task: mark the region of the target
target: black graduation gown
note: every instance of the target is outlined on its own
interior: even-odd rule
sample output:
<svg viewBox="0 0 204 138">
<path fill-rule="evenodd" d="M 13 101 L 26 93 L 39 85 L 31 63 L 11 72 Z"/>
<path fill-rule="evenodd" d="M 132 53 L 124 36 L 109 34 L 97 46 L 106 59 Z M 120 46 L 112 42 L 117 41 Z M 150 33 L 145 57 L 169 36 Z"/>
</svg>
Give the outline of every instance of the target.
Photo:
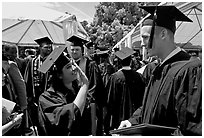
<svg viewBox="0 0 204 138">
<path fill-rule="evenodd" d="M 136 109 L 142 105 L 142 101 L 145 89 L 145 84 L 141 74 L 131 69 L 132 70 L 120 70 L 110 76 L 110 78 L 106 87 L 107 92 L 108 90 L 107 105 L 107 113 L 105 121 L 105 125 L 106 133 L 110 130 L 117 128 L 120 124 L 121 121 L 129 118 L 133 113 Z"/>
<path fill-rule="evenodd" d="M 24 77 L 26 84 L 28 100 L 30 102 L 36 102 L 34 103 L 38 104 L 38 100 L 40 95 L 46 90 L 45 86 L 47 83 L 47 72 L 46 74 L 42 73 L 37 70 L 39 66 L 40 62 L 42 62 L 40 55 L 35 58 L 29 60 L 25 71 Z"/>
<path fill-rule="evenodd" d="M 89 80 L 89 87 L 88 92 L 89 90 L 88 94 L 90 94 L 87 96 L 91 96 L 92 100 L 93 100 L 100 106 L 104 106 L 105 103 L 104 98 L 105 100 L 104 85 L 102 79 L 101 73 L 99 68 L 95 61 L 91 60 L 87 58 L 86 67 L 86 73 L 85 73 L 87 77 Z"/>
<path fill-rule="evenodd" d="M 202 135 L 202 107 L 201 102 L 202 104 L 201 95 L 202 87 L 201 83 L 202 79 L 202 75 L 201 66 L 202 64 L 200 60 L 193 60 L 195 61 L 190 60 L 189 61 L 190 57 L 185 51 L 181 51 L 169 59 L 163 64 L 161 66 L 157 66 L 153 72 L 153 74 L 150 79 L 150 82 L 146 89 L 143 101 L 143 105 L 142 108 L 138 109 L 134 114 L 129 120 L 132 124 L 146 123 L 166 126 L 175 127 L 179 126 L 181 131 L 183 135 Z M 180 66 L 182 63 L 182 67 Z"/>
<path fill-rule="evenodd" d="M 152 74 L 152 72 L 157 65 L 159 63 L 154 62 L 150 62 L 152 63 L 147 64 L 145 68 L 143 74 L 143 78 L 144 76 L 146 87 L 148 85 L 150 78 Z"/>
<path fill-rule="evenodd" d="M 40 135 L 59 136 L 77 135 L 81 135 L 80 121 L 81 117 L 80 111 L 79 109 L 73 102 L 76 96 L 71 92 L 67 93 L 67 95 L 61 93 L 48 90 L 41 94 L 39 98 L 39 113 L 38 117 L 39 119 L 40 127 L 39 131 Z"/>
<path fill-rule="evenodd" d="M 85 128 L 83 129 L 84 135 L 91 135 L 91 125 L 92 127 L 91 120 L 91 114 L 93 115 L 91 112 L 90 103 L 96 103 L 96 109 L 97 127 L 97 135 L 102 135 L 103 116 L 103 108 L 105 104 L 105 95 L 106 95 L 104 86 L 99 68 L 95 61 L 89 59 L 89 58 L 85 58 L 87 59 L 86 64 L 86 71 L 85 73 L 89 81 L 89 86 L 88 90 L 87 99 L 86 105 L 82 116 L 83 120 L 83 123 L 80 124 Z"/>
<path fill-rule="evenodd" d="M 100 69 L 103 82 L 104 86 L 106 86 L 110 76 L 112 74 L 115 72 L 114 68 L 110 63 L 106 62 L 103 63 L 102 62 L 99 66 L 99 70 Z"/>
</svg>

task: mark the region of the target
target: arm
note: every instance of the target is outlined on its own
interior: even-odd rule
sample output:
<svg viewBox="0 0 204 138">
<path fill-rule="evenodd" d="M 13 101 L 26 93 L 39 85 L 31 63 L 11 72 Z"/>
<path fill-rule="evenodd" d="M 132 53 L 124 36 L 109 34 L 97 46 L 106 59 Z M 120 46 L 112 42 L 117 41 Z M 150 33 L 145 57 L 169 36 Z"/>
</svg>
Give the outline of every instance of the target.
<svg viewBox="0 0 204 138">
<path fill-rule="evenodd" d="M 77 64 L 75 64 L 78 70 L 80 79 L 82 84 L 82 85 L 73 103 L 78 107 L 81 113 L 81 115 L 82 115 L 86 101 L 87 94 L 88 90 L 89 83 L 88 79 L 85 74 L 80 68 Z"/>
<path fill-rule="evenodd" d="M 89 84 L 88 93 L 89 98 L 91 98 L 91 101 L 89 102 L 94 102 L 99 106 L 101 107 L 104 106 L 106 98 L 105 100 L 105 92 L 104 94 L 105 89 L 101 74 L 98 66 L 94 61 L 91 61 L 88 66 L 88 68 L 86 72 L 88 73 L 86 74 L 89 80 Z"/>
<path fill-rule="evenodd" d="M 3 135 L 7 132 L 12 128 L 17 125 L 21 123 L 23 113 L 19 114 L 13 119 L 13 120 L 2 126 L 2 135 Z"/>
<path fill-rule="evenodd" d="M 127 127 L 131 127 L 132 125 L 136 125 L 140 123 L 140 118 L 141 114 L 142 106 L 139 108 L 138 108 L 128 120 L 125 120 L 121 122 L 119 128 L 118 129 L 124 128 Z"/>
<path fill-rule="evenodd" d="M 15 91 L 17 95 L 18 102 L 20 106 L 22 111 L 27 108 L 27 102 L 26 87 L 24 80 L 18 68 L 16 63 L 14 62 L 9 62 L 10 66 L 9 70 L 8 71 L 9 74 L 11 78 L 15 88 Z"/>
<path fill-rule="evenodd" d="M 190 63 L 191 67 L 184 68 L 179 74 L 175 83 L 177 95 L 176 93 L 176 108 L 178 120 L 178 124 L 183 135 L 202 135 L 202 68 L 201 63 L 197 65 L 197 62 L 192 62 L 194 63 Z"/>
</svg>

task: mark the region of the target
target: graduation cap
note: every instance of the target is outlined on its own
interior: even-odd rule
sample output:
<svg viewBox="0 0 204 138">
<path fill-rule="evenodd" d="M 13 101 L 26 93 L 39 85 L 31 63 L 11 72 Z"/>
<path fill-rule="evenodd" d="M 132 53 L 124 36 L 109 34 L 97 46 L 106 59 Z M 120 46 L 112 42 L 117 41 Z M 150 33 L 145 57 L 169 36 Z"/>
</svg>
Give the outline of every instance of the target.
<svg viewBox="0 0 204 138">
<path fill-rule="evenodd" d="M 50 68 L 54 63 L 57 67 L 57 69 L 60 69 L 65 65 L 70 62 L 70 59 L 66 56 L 63 54 L 64 49 L 65 51 L 66 46 L 58 46 L 60 47 L 56 47 L 49 55 L 43 63 L 38 69 L 38 71 L 43 72 L 41 73 L 46 73 Z"/>
<path fill-rule="evenodd" d="M 79 46 L 84 47 L 82 46 L 88 42 L 88 41 L 84 39 L 79 37 L 80 36 L 73 35 L 67 39 L 67 41 L 72 42 L 71 46 Z"/>
<path fill-rule="evenodd" d="M 116 52 L 120 50 L 118 49 L 120 48 L 116 47 L 112 49 L 115 51 L 113 52 Z"/>
<path fill-rule="evenodd" d="M 42 43 L 54 44 L 53 43 L 48 37 L 43 37 L 41 38 L 33 40 L 37 43 L 37 44 L 41 46 Z"/>
<path fill-rule="evenodd" d="M 143 21 L 142 26 L 147 25 L 152 25 L 153 21 L 153 18 L 155 18 L 155 24 L 156 26 L 160 26 L 166 28 L 170 30 L 174 33 L 175 33 L 176 29 L 176 21 L 192 22 L 192 20 L 190 19 L 180 11 L 174 6 L 170 5 L 172 6 L 141 6 L 139 7 L 143 9 L 152 15 L 149 16 Z"/>
<path fill-rule="evenodd" d="M 116 56 L 122 60 L 130 56 L 136 52 L 130 48 L 126 47 L 125 47 L 120 50 L 114 53 Z"/>
<path fill-rule="evenodd" d="M 93 42 L 91 41 L 85 44 L 85 45 L 88 49 L 94 46 Z"/>
</svg>

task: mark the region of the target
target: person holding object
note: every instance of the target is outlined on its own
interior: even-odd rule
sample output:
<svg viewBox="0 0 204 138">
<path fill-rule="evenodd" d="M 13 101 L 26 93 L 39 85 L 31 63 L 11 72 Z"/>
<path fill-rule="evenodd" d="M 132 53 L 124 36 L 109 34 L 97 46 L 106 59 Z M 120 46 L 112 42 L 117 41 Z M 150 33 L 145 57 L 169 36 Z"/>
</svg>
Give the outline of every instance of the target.
<svg viewBox="0 0 204 138">
<path fill-rule="evenodd" d="M 141 8 L 152 14 L 144 19 L 141 26 L 141 32 L 142 43 L 146 44 L 149 56 L 158 56 L 161 60 L 161 64 L 157 65 L 152 74 L 144 95 L 143 102 L 142 106 L 136 110 L 132 117 L 127 120 L 121 122 L 119 128 L 131 127 L 130 126 L 144 123 L 163 126 L 179 128 L 172 134 L 177 135 L 202 135 L 202 66 L 202 62 L 198 59 L 194 60 L 190 60 L 190 55 L 180 48 L 175 45 L 174 40 L 174 36 L 176 29 L 176 21 L 180 21 L 193 22 L 182 13 L 174 6 L 144 6 Z M 158 133 L 154 135 L 162 135 Z M 166 135 L 172 135 L 170 134 L 163 134 Z"/>
<path fill-rule="evenodd" d="M 57 55 L 61 54 L 54 62 L 54 69 L 52 73 L 51 85 L 45 92 L 40 95 L 39 100 L 39 122 L 41 127 L 38 131 L 40 135 L 45 135 L 52 136 L 56 135 L 60 136 L 75 135 L 80 135 L 80 130 L 84 128 L 80 128 L 80 123 L 86 100 L 87 93 L 89 82 L 85 74 L 74 61 L 65 56 L 64 53 L 59 52 Z M 43 63 L 41 68 L 46 67 L 47 65 L 47 61 L 49 62 L 50 57 L 52 59 L 56 58 L 56 53 L 51 53 L 48 58 L 48 60 Z M 80 82 L 81 86 L 79 90 L 75 83 L 77 78 L 77 74 L 80 78 Z M 56 49 L 52 52 L 57 51 Z"/>
<path fill-rule="evenodd" d="M 89 80 L 90 84 L 88 89 L 87 100 L 84 112 L 82 116 L 84 122 L 80 124 L 84 126 L 83 132 L 85 136 L 94 135 L 100 136 L 103 135 L 103 111 L 105 104 L 105 98 L 106 96 L 105 89 L 100 71 L 100 70 L 97 64 L 94 60 L 92 60 L 84 55 L 84 45 L 87 44 L 87 41 L 75 35 L 73 35 L 67 39 L 71 44 L 70 46 L 71 52 L 70 54 L 71 56 L 86 75 Z"/>
<path fill-rule="evenodd" d="M 2 124 L 2 135 L 6 135 L 8 133 L 6 132 L 10 132 L 8 131 L 15 127 L 19 127 L 20 123 L 21 125 L 23 113 L 20 114 L 15 114 L 12 118 L 12 120 L 5 124 Z M 2 108 L 2 112 L 5 112 L 5 110 L 6 109 Z"/>
<path fill-rule="evenodd" d="M 122 48 L 114 54 L 118 57 L 121 63 L 122 67 L 121 69 L 111 75 L 108 81 L 106 86 L 107 94 L 107 104 L 106 102 L 107 108 L 107 113 L 105 117 L 105 123 L 104 128 L 107 135 L 110 130 L 117 128 L 120 123 L 121 120 L 127 119 L 133 114 L 136 109 L 142 105 L 142 99 L 144 94 L 145 88 L 145 84 L 143 79 L 142 74 L 139 73 L 135 71 L 130 67 L 132 59 L 132 55 L 135 53 L 133 49 L 127 47 L 123 47 L 125 48 Z"/>
<path fill-rule="evenodd" d="M 51 52 L 52 52 L 53 48 L 53 43 L 49 37 L 47 36 L 43 37 L 41 37 L 34 40 L 39 46 L 35 58 L 28 58 L 26 62 L 27 62 L 26 69 L 25 68 L 24 78 L 26 85 L 27 95 L 28 109 L 26 114 L 30 117 L 28 119 L 29 121 L 27 125 L 26 134 L 26 135 L 30 135 L 30 127 L 37 128 L 37 130 L 39 126 L 38 121 L 36 117 L 38 114 L 38 102 L 40 94 L 42 94 L 49 86 L 50 74 L 49 72 L 53 69 L 49 69 L 49 71 L 45 73 L 42 73 L 37 70 L 43 63 Z"/>
</svg>

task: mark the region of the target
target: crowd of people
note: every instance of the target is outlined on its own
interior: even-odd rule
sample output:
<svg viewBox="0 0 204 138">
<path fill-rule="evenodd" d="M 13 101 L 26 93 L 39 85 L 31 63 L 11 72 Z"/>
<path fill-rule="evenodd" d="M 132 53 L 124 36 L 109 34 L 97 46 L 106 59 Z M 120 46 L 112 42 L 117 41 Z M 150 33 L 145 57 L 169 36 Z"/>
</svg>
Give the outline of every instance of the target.
<svg viewBox="0 0 204 138">
<path fill-rule="evenodd" d="M 34 135 L 45 136 L 109 136 L 111 130 L 117 129 L 121 129 L 140 124 L 150 124 L 170 127 L 174 127 L 175 131 L 171 133 L 149 133 L 143 135 L 202 135 L 202 63 L 200 58 L 193 58 L 184 50 L 174 44 L 175 24 L 176 20 L 188 21 L 192 21 L 173 6 L 144 6 L 143 9 L 152 14 L 142 21 L 140 32 L 141 36 L 141 46 L 146 47 L 148 51 L 149 61 L 142 61 L 137 52 L 128 47 L 116 48 L 112 50 L 97 50 L 94 44 L 74 35 L 67 39 L 70 43 L 70 53 L 65 45 L 53 49 L 53 43 L 47 36 L 34 40 L 39 46 L 37 50 L 31 49 L 24 50 L 27 57 L 23 59 L 17 57 L 17 46 L 8 44 L 2 44 L 2 97 L 16 103 L 12 112 L 8 113 L 2 105 L 2 129 L 3 135 L 16 136 Z M 95 50 L 92 54 L 85 54 L 85 49 L 91 49 Z M 12 115 L 16 113 L 21 116 Z M 17 119 L 17 121 L 11 121 Z"/>
</svg>

